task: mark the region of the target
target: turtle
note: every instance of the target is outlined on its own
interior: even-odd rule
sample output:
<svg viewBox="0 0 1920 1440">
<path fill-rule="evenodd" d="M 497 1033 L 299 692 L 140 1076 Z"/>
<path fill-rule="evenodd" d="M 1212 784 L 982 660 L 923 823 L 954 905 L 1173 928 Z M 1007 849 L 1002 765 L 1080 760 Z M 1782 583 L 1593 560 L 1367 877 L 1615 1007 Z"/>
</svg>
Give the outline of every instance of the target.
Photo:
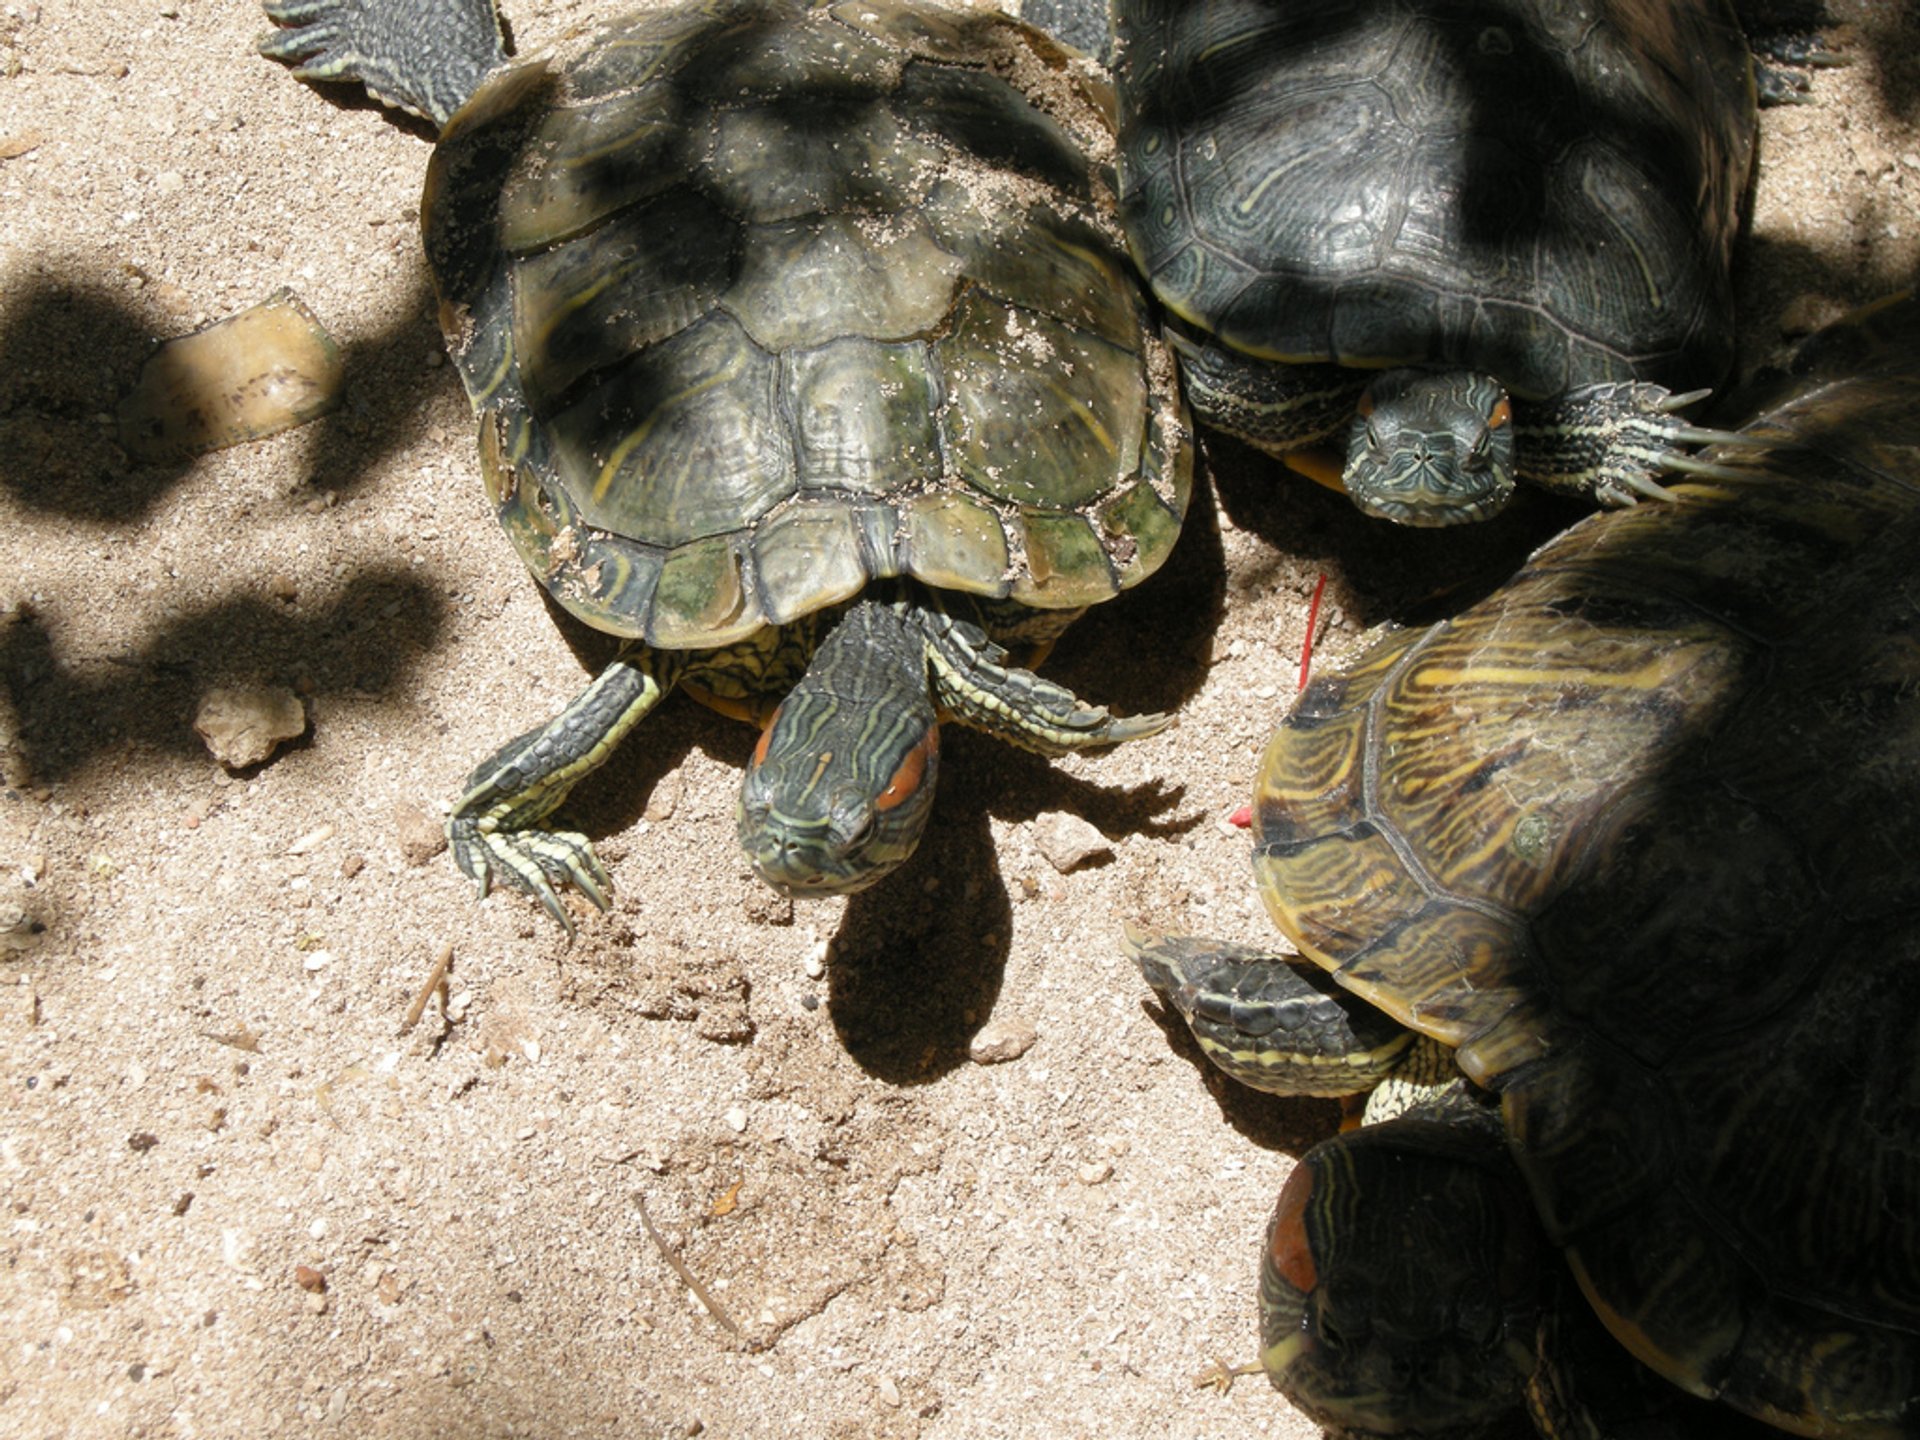
<svg viewBox="0 0 1920 1440">
<path fill-rule="evenodd" d="M 1745 435 L 1764 448 L 1723 455 L 1730 475 L 1678 485 L 1673 503 L 1590 515 L 1539 549 L 1503 587 L 1449 619 L 1380 634 L 1343 670 L 1316 677 L 1268 743 L 1254 792 L 1255 876 L 1269 915 L 1296 949 L 1132 934 L 1145 976 L 1187 1018 L 1205 1053 L 1238 1078 L 1277 1092 L 1343 1094 L 1388 1080 L 1364 1127 L 1320 1142 L 1284 1184 L 1262 1265 L 1263 1364 L 1275 1384 L 1321 1422 L 1363 1433 L 1465 1433 L 1527 1396 L 1543 1433 L 1660 1434 L 1605 1421 L 1574 1432 L 1565 1419 L 1619 1398 L 1554 1355 L 1558 1344 L 1658 1376 L 1640 1396 L 1687 1394 L 1790 1434 L 1839 1437 L 1920 1437 L 1920 831 L 1920 305 L 1909 294 L 1804 345 L 1790 373 L 1754 397 Z"/>
<path fill-rule="evenodd" d="M 736 828 L 756 874 L 789 895 L 852 893 L 875 883 L 914 853 L 932 800 L 943 717 L 1051 757 L 1152 735 L 1171 723 L 1164 713 L 1118 717 L 1027 669 L 1078 615 L 1153 574 L 1177 539 L 1192 488 L 1191 444 L 1176 373 L 1113 215 L 1105 78 L 1038 31 L 997 14 L 902 0 L 710 0 L 643 10 L 531 60 L 509 61 L 489 0 L 268 0 L 264 52 L 309 81 L 348 81 L 438 127 L 421 209 L 424 242 L 449 351 L 473 403 L 486 491 L 518 554 L 562 608 L 626 645 L 558 716 L 509 742 L 474 769 L 446 825 L 454 860 L 483 892 L 496 877 L 532 894 L 571 932 L 556 886 L 569 882 L 604 909 L 609 881 L 586 836 L 548 827 L 551 812 L 676 685 L 763 727 L 742 785 Z"/>
<path fill-rule="evenodd" d="M 1167 311 L 1195 416 L 1344 491 L 1364 513 L 1408 525 L 1441 526 L 1486 519 L 1510 502 L 1518 480 L 1613 507 L 1667 494 L 1658 473 L 1700 469 L 1682 447 L 1726 437 L 1678 415 L 1720 383 L 1734 356 L 1732 258 L 1756 145 L 1756 92 L 1748 43 L 1726 0 L 1338 0 L 1310 6 L 1267 0 L 1114 0 L 1122 212 L 1137 260 Z"/>
</svg>

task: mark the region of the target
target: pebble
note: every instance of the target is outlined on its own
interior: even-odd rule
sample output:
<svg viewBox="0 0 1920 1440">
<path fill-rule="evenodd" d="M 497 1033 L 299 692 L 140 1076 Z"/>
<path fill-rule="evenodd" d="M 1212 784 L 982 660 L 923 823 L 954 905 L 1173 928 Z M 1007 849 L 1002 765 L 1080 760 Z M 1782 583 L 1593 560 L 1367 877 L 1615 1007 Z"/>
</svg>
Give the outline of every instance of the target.
<svg viewBox="0 0 1920 1440">
<path fill-rule="evenodd" d="M 324 843 L 336 833 L 336 827 L 330 822 L 309 831 L 294 840 L 289 846 L 286 853 L 290 856 L 304 855 Z"/>
<path fill-rule="evenodd" d="M 1081 1184 L 1091 1186 L 1103 1183 L 1113 1175 L 1114 1167 L 1109 1161 L 1088 1161 L 1077 1168 L 1076 1175 Z"/>
<path fill-rule="evenodd" d="M 1034 1026 L 1021 1019 L 995 1017 L 978 1031 L 969 1044 L 969 1057 L 974 1063 L 985 1065 L 1009 1062 L 1022 1056 L 1036 1043 L 1038 1036 Z"/>
<path fill-rule="evenodd" d="M 876 1387 L 880 1400 L 890 1408 L 899 1408 L 902 1402 L 902 1397 L 897 1385 L 890 1376 L 881 1375 L 876 1382 Z"/>
<path fill-rule="evenodd" d="M 1098 858 L 1110 858 L 1113 854 L 1112 845 L 1100 831 L 1082 817 L 1066 812 L 1048 812 L 1039 816 L 1033 823 L 1033 835 L 1035 846 L 1046 860 L 1061 874 L 1068 873 Z"/>
<path fill-rule="evenodd" d="M 745 1110 L 738 1106 L 727 1109 L 724 1118 L 730 1129 L 737 1133 L 743 1133 L 747 1125 L 748 1118 Z"/>
<path fill-rule="evenodd" d="M 334 956 L 330 951 L 320 949 L 309 953 L 304 960 L 304 968 L 309 973 L 316 973 L 332 963 Z"/>
<path fill-rule="evenodd" d="M 830 949 L 830 942 L 823 939 L 815 939 L 810 945 L 803 958 L 803 969 L 808 978 L 816 980 L 823 978 Z"/>
<path fill-rule="evenodd" d="M 396 805 L 393 815 L 394 834 L 403 857 L 410 866 L 418 867 L 427 863 L 447 848 L 447 839 L 441 822 L 421 805 L 410 801 L 404 801 Z"/>
<path fill-rule="evenodd" d="M 304 706 L 293 690 L 278 686 L 224 687 L 210 690 L 202 697 L 192 724 L 215 759 L 229 770 L 245 769 L 265 762 L 281 744 L 304 734 L 308 724 Z"/>
</svg>

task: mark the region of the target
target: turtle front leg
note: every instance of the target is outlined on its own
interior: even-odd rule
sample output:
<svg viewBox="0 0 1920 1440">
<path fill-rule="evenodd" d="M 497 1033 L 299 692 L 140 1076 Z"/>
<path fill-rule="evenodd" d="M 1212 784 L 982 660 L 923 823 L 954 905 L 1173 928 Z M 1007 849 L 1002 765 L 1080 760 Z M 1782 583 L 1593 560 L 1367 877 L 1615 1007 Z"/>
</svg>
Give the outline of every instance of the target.
<svg viewBox="0 0 1920 1440">
<path fill-rule="evenodd" d="M 939 611 L 923 608 L 916 612 L 924 629 L 935 697 L 953 718 L 1015 746 L 1050 758 L 1154 735 L 1172 725 L 1174 716 L 1158 713 L 1118 718 L 1103 707 L 1088 704 L 1069 690 L 1028 670 L 1004 664 L 1008 656 L 980 627 Z"/>
<path fill-rule="evenodd" d="M 1694 444 L 1763 448 L 1765 442 L 1738 433 L 1690 425 L 1676 413 L 1708 396 L 1707 389 L 1677 394 L 1647 382 L 1621 382 L 1581 387 L 1556 402 L 1527 404 L 1515 419 L 1518 474 L 1537 485 L 1613 507 L 1628 507 L 1643 498 L 1672 499 L 1674 495 L 1654 478 L 1665 471 L 1719 479 L 1740 478 L 1743 472 L 1731 466 L 1699 460 L 1682 447 Z"/>
<path fill-rule="evenodd" d="M 257 43 L 260 53 L 289 65 L 303 81 L 358 82 L 379 102 L 421 116 L 441 128 L 475 91 L 486 74 L 504 61 L 502 34 L 492 0 L 433 0 L 432 6 L 393 3 L 389 0 L 263 0 L 263 9 L 277 29 Z"/>
<path fill-rule="evenodd" d="M 634 646 L 621 654 L 555 718 L 509 742 L 474 770 L 445 827 L 456 864 L 486 894 L 496 875 L 531 895 L 571 934 L 574 926 L 554 887 L 570 881 L 600 909 L 607 909 L 610 880 L 584 834 L 542 828 L 540 824 L 581 780 L 604 763 L 627 733 L 659 703 L 685 670 L 685 656 Z"/>
</svg>

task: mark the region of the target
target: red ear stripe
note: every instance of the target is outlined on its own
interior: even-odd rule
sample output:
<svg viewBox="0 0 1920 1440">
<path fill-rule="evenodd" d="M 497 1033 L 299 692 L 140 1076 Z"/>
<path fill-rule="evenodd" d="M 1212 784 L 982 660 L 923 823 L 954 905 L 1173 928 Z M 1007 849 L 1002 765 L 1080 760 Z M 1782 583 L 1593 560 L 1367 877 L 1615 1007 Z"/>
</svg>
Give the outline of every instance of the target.
<svg viewBox="0 0 1920 1440">
<path fill-rule="evenodd" d="M 1312 1166 L 1297 1164 L 1282 1188 L 1270 1226 L 1268 1240 L 1270 1259 L 1276 1271 L 1294 1290 L 1303 1295 L 1312 1293 L 1317 1286 L 1317 1270 L 1306 1231 L 1305 1215 L 1311 1199 L 1314 1177 Z"/>
<path fill-rule="evenodd" d="M 915 793 L 921 786 L 930 761 L 937 756 L 939 745 L 939 725 L 929 727 L 925 738 L 908 752 L 886 786 L 875 801 L 875 808 L 882 812 L 891 810 Z"/>
<path fill-rule="evenodd" d="M 1504 396 L 1489 414 L 1487 423 L 1490 430 L 1497 430 L 1505 427 L 1511 423 L 1512 417 L 1510 400 Z"/>
<path fill-rule="evenodd" d="M 777 707 L 764 727 L 749 761 L 749 769 L 755 769 L 763 763 L 769 748 L 771 735 L 780 713 Z"/>
</svg>

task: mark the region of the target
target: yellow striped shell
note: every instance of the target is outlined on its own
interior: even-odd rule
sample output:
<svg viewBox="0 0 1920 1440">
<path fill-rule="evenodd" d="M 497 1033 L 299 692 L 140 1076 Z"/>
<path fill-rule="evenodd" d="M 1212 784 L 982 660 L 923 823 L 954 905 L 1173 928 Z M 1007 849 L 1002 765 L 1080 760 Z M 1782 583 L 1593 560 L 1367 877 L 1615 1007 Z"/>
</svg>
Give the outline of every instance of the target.
<svg viewBox="0 0 1920 1440">
<path fill-rule="evenodd" d="M 1510 1140 L 1546 1225 L 1605 1324 L 1635 1355 L 1671 1380 L 1799 1434 L 1920 1435 L 1920 416 L 1920 308 L 1907 301 L 1852 324 L 1805 354 L 1806 375 L 1747 429 L 1778 442 L 1742 480 L 1681 487 L 1680 502 L 1591 518 L 1540 550 L 1509 585 L 1447 624 L 1388 635 L 1344 673 L 1318 679 L 1267 749 L 1256 805 L 1258 883 L 1278 924 L 1337 978 L 1412 1026 L 1455 1046 L 1466 1074 L 1501 1093 Z"/>
</svg>

